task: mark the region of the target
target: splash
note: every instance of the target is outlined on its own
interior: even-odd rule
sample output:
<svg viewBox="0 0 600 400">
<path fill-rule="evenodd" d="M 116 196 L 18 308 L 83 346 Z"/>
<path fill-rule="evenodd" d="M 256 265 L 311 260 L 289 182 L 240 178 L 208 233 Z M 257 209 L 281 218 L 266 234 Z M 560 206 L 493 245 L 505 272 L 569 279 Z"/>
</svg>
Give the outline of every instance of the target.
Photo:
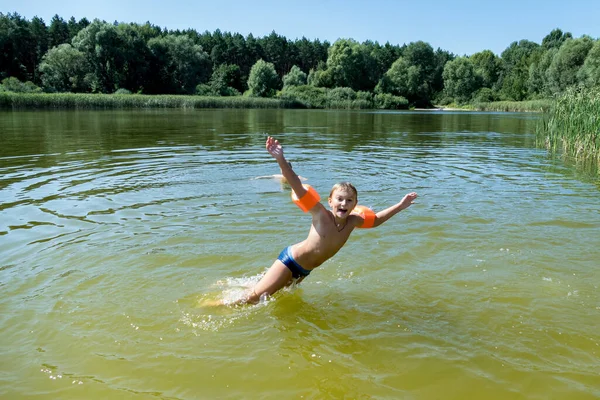
<svg viewBox="0 0 600 400">
<path fill-rule="evenodd" d="M 182 316 L 180 320 L 183 324 L 194 329 L 194 334 L 199 335 L 196 330 L 205 331 L 217 331 L 225 327 L 233 325 L 237 321 L 250 315 L 255 310 L 273 301 L 273 297 L 265 295 L 261 297 L 259 303 L 253 305 L 249 304 L 245 304 L 245 300 L 253 288 L 264 274 L 258 274 L 254 276 L 237 278 L 229 277 L 219 281 L 212 285 L 212 291 L 195 298 L 194 307 L 194 311 L 186 311 L 182 310 Z"/>
</svg>

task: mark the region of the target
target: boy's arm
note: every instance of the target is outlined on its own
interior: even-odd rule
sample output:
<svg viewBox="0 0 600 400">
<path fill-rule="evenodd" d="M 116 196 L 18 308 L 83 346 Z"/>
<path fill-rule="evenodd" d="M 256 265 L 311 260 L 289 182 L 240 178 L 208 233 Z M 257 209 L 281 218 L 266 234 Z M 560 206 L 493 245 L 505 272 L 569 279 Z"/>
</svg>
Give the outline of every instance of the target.
<svg viewBox="0 0 600 400">
<path fill-rule="evenodd" d="M 275 158 L 278 163 L 282 173 L 284 177 L 293 190 L 296 194 L 298 198 L 301 198 L 306 192 L 302 184 L 300 179 L 290 166 L 284 156 L 283 149 L 280 143 L 275 139 L 269 136 L 266 142 L 266 148 L 269 153 Z"/>
<path fill-rule="evenodd" d="M 404 196 L 404 198 L 398 203 L 384 210 L 380 211 L 376 213 L 376 218 L 373 227 L 376 227 L 382 224 L 388 220 L 399 212 L 407 208 L 412 205 L 417 196 L 416 192 L 412 192 Z"/>
</svg>

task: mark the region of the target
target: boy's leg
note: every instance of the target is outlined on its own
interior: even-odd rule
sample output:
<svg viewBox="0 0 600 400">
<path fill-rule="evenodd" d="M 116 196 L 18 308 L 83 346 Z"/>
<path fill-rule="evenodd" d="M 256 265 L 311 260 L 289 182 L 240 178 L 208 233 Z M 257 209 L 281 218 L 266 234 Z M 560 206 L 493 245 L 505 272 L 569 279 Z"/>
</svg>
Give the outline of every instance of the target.
<svg viewBox="0 0 600 400">
<path fill-rule="evenodd" d="M 289 285 L 292 281 L 292 273 L 280 260 L 276 260 L 266 273 L 256 285 L 246 301 L 249 303 L 256 303 L 259 301 L 262 294 L 272 295 L 280 289 Z"/>
</svg>

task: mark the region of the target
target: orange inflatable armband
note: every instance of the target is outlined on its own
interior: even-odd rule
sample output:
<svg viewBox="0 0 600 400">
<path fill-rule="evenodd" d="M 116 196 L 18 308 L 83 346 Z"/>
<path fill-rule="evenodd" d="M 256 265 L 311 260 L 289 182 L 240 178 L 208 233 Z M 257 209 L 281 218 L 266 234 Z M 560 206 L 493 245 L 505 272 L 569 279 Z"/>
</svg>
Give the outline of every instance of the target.
<svg viewBox="0 0 600 400">
<path fill-rule="evenodd" d="M 292 189 L 291 197 L 293 201 L 302 211 L 306 213 L 311 209 L 320 201 L 320 197 L 316 190 L 311 186 L 307 184 L 302 185 L 308 191 L 299 199 L 296 194 Z"/>
<path fill-rule="evenodd" d="M 369 208 L 365 206 L 357 205 L 351 213 L 360 217 L 364 219 L 363 225 L 359 228 L 373 228 L 375 223 L 376 215 L 374 211 Z"/>
</svg>

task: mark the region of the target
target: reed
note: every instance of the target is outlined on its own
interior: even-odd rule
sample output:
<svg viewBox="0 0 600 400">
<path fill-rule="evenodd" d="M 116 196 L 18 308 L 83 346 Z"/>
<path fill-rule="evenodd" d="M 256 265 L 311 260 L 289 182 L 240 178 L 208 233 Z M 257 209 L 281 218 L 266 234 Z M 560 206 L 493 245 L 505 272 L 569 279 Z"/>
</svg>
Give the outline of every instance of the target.
<svg viewBox="0 0 600 400">
<path fill-rule="evenodd" d="M 512 112 L 544 112 L 550 109 L 552 105 L 552 100 L 546 99 L 541 99 L 539 100 L 517 101 L 478 102 L 475 102 L 472 109 L 479 111 L 489 111 Z"/>
<path fill-rule="evenodd" d="M 565 156 L 574 158 L 577 162 L 587 164 L 591 163 L 595 170 L 599 172 L 600 160 L 600 87 L 592 89 L 572 89 L 557 97 L 549 111 L 545 113 L 544 117 L 538 125 L 536 130 L 537 136 L 536 138 L 538 145 L 545 147 L 553 153 L 561 153 Z"/>
<path fill-rule="evenodd" d="M 213 97 L 181 95 L 159 95 L 93 94 L 57 93 L 53 94 L 41 93 L 26 93 L 0 92 L 0 108 L 19 109 L 118 109 L 141 108 L 177 108 L 192 109 L 215 108 L 303 108 L 302 104 L 291 99 L 274 99 L 242 96 L 230 97 Z"/>
</svg>

